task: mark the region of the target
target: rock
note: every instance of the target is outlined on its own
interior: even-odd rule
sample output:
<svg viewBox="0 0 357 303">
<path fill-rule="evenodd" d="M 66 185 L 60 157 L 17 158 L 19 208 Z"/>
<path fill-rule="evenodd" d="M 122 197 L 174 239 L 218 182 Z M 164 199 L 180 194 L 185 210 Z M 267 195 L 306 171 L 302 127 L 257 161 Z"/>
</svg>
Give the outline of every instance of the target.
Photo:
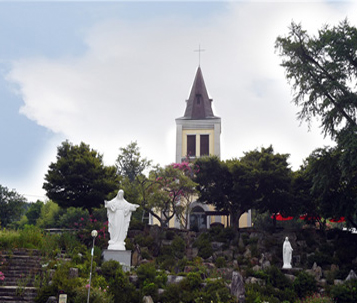
<svg viewBox="0 0 357 303">
<path fill-rule="evenodd" d="M 245 247 L 244 242 L 242 237 L 241 235 L 238 242 L 238 246 L 241 247 Z"/>
<path fill-rule="evenodd" d="M 256 266 L 253 266 L 252 270 L 253 268 L 253 271 L 257 271 L 261 270 L 261 267 L 258 265 L 254 265 Z"/>
<path fill-rule="evenodd" d="M 299 240 L 297 241 L 296 242 L 297 246 L 301 247 L 302 248 L 306 248 L 307 246 L 307 245 L 305 240 Z"/>
<path fill-rule="evenodd" d="M 248 277 L 246 281 L 247 284 L 257 284 L 262 286 L 265 285 L 265 281 L 262 279 L 254 277 Z"/>
<path fill-rule="evenodd" d="M 188 248 L 186 251 L 186 255 L 189 260 L 191 260 L 198 256 L 198 248 Z"/>
<path fill-rule="evenodd" d="M 234 254 L 234 250 L 230 249 L 229 249 L 222 251 L 222 256 L 224 256 L 229 260 L 231 260 L 232 259 Z"/>
<path fill-rule="evenodd" d="M 233 260 L 233 265 L 232 263 L 233 267 L 233 268 L 237 268 L 239 265 L 237 260 Z"/>
<path fill-rule="evenodd" d="M 138 282 L 139 280 L 137 275 L 129 275 L 129 281 L 133 284 L 137 286 L 138 284 Z"/>
<path fill-rule="evenodd" d="M 348 275 L 346 279 L 344 280 L 347 281 L 353 280 L 357 279 L 357 277 L 356 273 L 352 270 L 351 270 Z"/>
<path fill-rule="evenodd" d="M 332 264 L 331 267 L 331 272 L 335 272 L 339 270 L 339 266 L 335 264 Z"/>
<path fill-rule="evenodd" d="M 296 277 L 294 275 L 290 274 L 285 274 L 285 275 L 292 283 L 294 281 Z"/>
<path fill-rule="evenodd" d="M 313 265 L 312 269 L 311 270 L 312 273 L 317 281 L 321 279 L 322 275 L 322 268 L 319 266 L 317 266 L 316 261 Z"/>
<path fill-rule="evenodd" d="M 203 259 L 207 262 L 213 262 L 213 256 L 208 257 L 207 259 Z"/>
<path fill-rule="evenodd" d="M 140 263 L 141 259 L 142 260 L 140 247 L 139 246 L 137 243 L 132 254 L 132 266 L 137 267 Z"/>
<path fill-rule="evenodd" d="M 327 286 L 327 280 L 325 279 L 319 279 L 321 280 L 317 281 L 317 284 L 318 286 L 323 288 Z"/>
<path fill-rule="evenodd" d="M 141 302 L 146 303 L 154 303 L 154 302 L 151 296 L 144 296 L 143 299 L 143 301 Z"/>
<path fill-rule="evenodd" d="M 261 233 L 259 232 L 252 232 L 251 234 L 250 232 L 249 238 L 252 239 L 261 239 L 265 236 Z"/>
<path fill-rule="evenodd" d="M 245 292 L 244 283 L 242 275 L 238 272 L 237 271 L 233 271 L 232 275 L 231 290 L 231 294 L 235 296 L 239 300 L 243 297 L 245 296 Z"/>
<path fill-rule="evenodd" d="M 251 266 L 252 265 L 258 265 L 259 261 L 258 262 L 258 258 L 254 257 L 250 259 Z"/>
<path fill-rule="evenodd" d="M 50 296 L 46 302 L 47 303 L 57 303 L 57 300 L 55 296 Z"/>
<path fill-rule="evenodd" d="M 183 271 L 184 273 L 188 273 L 194 270 L 196 268 L 193 266 L 186 265 L 188 266 L 185 266 Z"/>
<path fill-rule="evenodd" d="M 159 287 L 158 292 L 159 297 L 164 294 L 165 290 L 161 288 L 160 289 Z"/>
<path fill-rule="evenodd" d="M 177 284 L 181 282 L 181 281 L 185 279 L 186 278 L 182 276 L 168 275 L 167 278 L 167 283 L 170 284 Z"/>
<path fill-rule="evenodd" d="M 245 257 L 243 258 L 251 258 L 251 252 L 249 248 L 247 248 L 243 256 Z"/>
<path fill-rule="evenodd" d="M 222 277 L 222 278 L 226 280 L 230 280 L 232 276 L 232 274 L 234 270 L 231 268 L 218 268 L 217 270 L 217 274 L 220 274 L 218 275 Z"/>
<path fill-rule="evenodd" d="M 205 263 L 207 262 L 203 263 L 203 264 L 208 270 L 212 270 L 216 268 L 215 264 L 213 263 Z"/>
<path fill-rule="evenodd" d="M 162 245 L 166 246 L 170 246 L 171 245 L 173 241 L 171 240 L 163 239 L 162 241 Z"/>
<path fill-rule="evenodd" d="M 262 252 L 261 257 L 259 260 L 259 264 L 261 265 L 265 262 L 266 258 L 265 254 L 263 253 Z"/>
<path fill-rule="evenodd" d="M 78 268 L 70 268 L 69 271 L 69 276 L 70 280 L 72 278 L 77 278 L 79 276 L 78 272 Z"/>
<path fill-rule="evenodd" d="M 151 261 L 146 259 L 142 259 L 139 263 L 139 265 L 144 264 L 151 263 Z"/>
<path fill-rule="evenodd" d="M 263 270 L 264 270 L 271 267 L 271 264 L 269 260 L 267 260 L 261 265 L 263 266 L 261 266 Z"/>
<path fill-rule="evenodd" d="M 215 242 L 211 242 L 211 247 L 212 245 L 213 250 L 217 250 L 221 248 L 223 248 L 221 247 L 225 244 L 223 242 L 219 242 L 213 241 Z"/>
</svg>

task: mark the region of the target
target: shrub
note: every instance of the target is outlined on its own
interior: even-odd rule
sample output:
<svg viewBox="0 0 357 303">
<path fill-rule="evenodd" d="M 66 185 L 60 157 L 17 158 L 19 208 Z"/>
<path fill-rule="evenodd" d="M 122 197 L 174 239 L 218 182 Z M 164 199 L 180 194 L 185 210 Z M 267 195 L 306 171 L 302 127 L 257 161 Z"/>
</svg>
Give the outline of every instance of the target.
<svg viewBox="0 0 357 303">
<path fill-rule="evenodd" d="M 136 236 L 135 235 L 134 242 L 137 244 L 141 247 L 146 247 L 150 248 L 154 244 L 154 240 L 152 236 L 148 235 L 146 235 L 143 233 Z"/>
<path fill-rule="evenodd" d="M 113 280 L 109 283 L 109 287 L 108 291 L 113 295 L 114 299 L 114 303 L 141 303 L 142 297 L 140 296 L 140 292 L 136 291 L 136 290 L 135 286 L 131 283 L 130 282 L 127 276 L 123 274 L 117 274 Z"/>
<path fill-rule="evenodd" d="M 106 290 L 114 297 L 114 303 L 132 303 L 139 302 L 139 295 L 136 291 L 135 286 L 131 283 L 129 281 L 128 277 L 125 275 L 119 262 L 112 260 L 108 260 L 110 261 L 103 262 L 101 267 L 102 275 L 108 283 L 110 287 Z"/>
<path fill-rule="evenodd" d="M 333 303 L 333 302 L 332 298 L 328 297 L 329 296 L 324 296 L 320 294 L 316 294 L 316 293 L 311 296 L 309 296 L 301 300 L 295 302 L 298 303 Z"/>
<path fill-rule="evenodd" d="M 342 303 L 357 302 L 357 280 L 352 280 L 343 284 L 334 286 L 331 289 L 330 293 L 335 302 Z"/>
<path fill-rule="evenodd" d="M 114 260 L 110 260 L 103 262 L 101 266 L 101 272 L 104 278 L 110 283 L 114 281 L 117 276 L 123 276 L 124 274 L 122 267 L 119 262 L 118 262 Z"/>
<path fill-rule="evenodd" d="M 155 265 L 152 263 L 149 263 L 145 264 L 141 264 L 137 269 L 138 282 L 141 288 L 144 284 L 148 284 L 154 282 L 155 282 L 156 275 L 157 273 L 156 272 Z"/>
<path fill-rule="evenodd" d="M 202 233 L 197 239 L 195 243 L 194 244 L 198 249 L 198 255 L 204 259 L 206 259 L 213 255 L 213 250 L 211 245 L 211 241 L 210 237 L 208 233 Z"/>
<path fill-rule="evenodd" d="M 179 236 L 175 236 L 172 242 L 172 244 L 171 246 L 175 257 L 179 259 L 182 259 L 185 255 L 186 248 L 186 244 L 184 240 Z"/>
<path fill-rule="evenodd" d="M 281 289 L 283 289 L 291 287 L 291 282 L 282 272 L 282 271 L 275 266 L 272 266 L 265 270 L 266 276 L 266 282 L 274 287 Z"/>
<path fill-rule="evenodd" d="M 308 257 L 308 266 L 311 267 L 315 262 L 321 266 L 321 267 L 325 267 L 334 263 L 336 263 L 334 260 L 333 256 L 330 255 L 326 253 L 317 251 L 312 255 Z M 331 251 L 333 251 L 332 249 Z"/>
<path fill-rule="evenodd" d="M 217 302 L 232 303 L 236 302 L 236 298 L 235 297 L 231 295 L 229 290 L 222 279 L 217 280 L 209 281 L 208 281 L 201 294 L 202 300 L 202 302 Z"/>
<path fill-rule="evenodd" d="M 143 222 L 135 220 L 131 220 L 130 223 L 129 230 L 138 230 L 142 231 L 144 230 L 145 224 Z"/>
<path fill-rule="evenodd" d="M 157 257 L 156 262 L 160 262 L 160 268 L 165 270 L 172 271 L 174 268 L 176 264 L 176 259 L 172 256 L 164 256 L 162 257 L 158 258 Z"/>
<path fill-rule="evenodd" d="M 56 286 L 56 285 L 51 284 L 53 285 L 46 285 L 41 288 L 40 289 L 37 293 L 35 300 L 36 303 L 46 303 L 49 297 L 52 296 L 57 296 L 58 290 Z"/>
<path fill-rule="evenodd" d="M 188 291 L 192 291 L 199 288 L 202 282 L 202 280 L 201 276 L 199 272 L 189 272 L 186 277 L 180 284 L 183 290 Z"/>
<path fill-rule="evenodd" d="M 32 225 L 26 225 L 24 229 L 19 231 L 18 246 L 19 247 L 24 248 L 28 248 L 33 249 L 40 248 L 42 247 L 43 239 L 43 233 L 39 228 Z"/>
<path fill-rule="evenodd" d="M 61 290 L 68 294 L 69 297 L 74 297 L 76 292 L 76 288 L 83 286 L 83 282 L 81 278 L 77 277 L 78 278 L 69 278 L 69 270 L 72 265 L 68 262 L 62 264 L 60 263 L 55 272 L 52 279 L 52 285 L 56 291 L 55 296 L 59 290 Z"/>
<path fill-rule="evenodd" d="M 101 287 L 91 287 L 90 294 L 90 298 L 89 298 L 91 303 L 113 303 L 114 301 L 113 295 L 109 293 L 106 288 L 102 289 Z M 77 288 L 73 299 L 73 303 L 81 303 L 86 302 L 86 301 L 88 297 L 88 287 L 86 287 L 82 286 Z"/>
<path fill-rule="evenodd" d="M 144 284 L 142 288 L 142 295 L 145 296 L 151 296 L 154 301 L 157 301 L 158 293 L 158 287 L 155 283 L 151 282 L 151 283 Z"/>
<path fill-rule="evenodd" d="M 316 281 L 314 277 L 308 273 L 304 271 L 300 271 L 293 283 L 293 287 L 295 291 L 299 298 L 302 298 L 313 295 L 317 290 L 317 286 Z"/>
<path fill-rule="evenodd" d="M 171 284 L 169 285 L 168 285 L 164 292 L 160 297 L 161 302 L 166 303 L 178 303 L 182 302 L 181 299 L 182 290 L 178 284 Z"/>
<path fill-rule="evenodd" d="M 71 207 L 66 209 L 64 213 L 59 217 L 59 225 L 63 228 L 76 228 L 74 229 L 83 228 L 85 225 L 85 221 L 86 223 L 89 219 L 89 215 L 88 210 L 86 210 L 79 208 L 75 207 Z"/>
<path fill-rule="evenodd" d="M 167 240 L 173 240 L 175 236 L 175 232 L 172 230 L 167 230 L 165 236 Z"/>
<path fill-rule="evenodd" d="M 246 284 L 245 289 L 246 303 L 259 303 L 263 302 L 276 303 L 280 303 L 280 300 L 276 298 L 271 294 L 272 290 L 268 288 L 259 286 L 258 284 Z"/>
<path fill-rule="evenodd" d="M 215 264 L 217 268 L 227 267 L 226 266 L 226 262 L 225 258 L 221 256 L 222 257 L 217 257 L 216 261 L 215 259 Z"/>
</svg>

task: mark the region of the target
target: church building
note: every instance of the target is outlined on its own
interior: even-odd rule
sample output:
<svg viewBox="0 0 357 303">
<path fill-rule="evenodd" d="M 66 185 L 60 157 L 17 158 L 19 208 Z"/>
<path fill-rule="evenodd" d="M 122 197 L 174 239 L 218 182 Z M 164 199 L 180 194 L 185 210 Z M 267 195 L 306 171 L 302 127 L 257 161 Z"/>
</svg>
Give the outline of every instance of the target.
<svg viewBox="0 0 357 303">
<path fill-rule="evenodd" d="M 213 100 L 209 97 L 203 77 L 200 65 L 197 70 L 188 100 L 186 100 L 186 107 L 184 116 L 176 119 L 176 163 L 180 163 L 187 160 L 187 158 L 194 160 L 196 158 L 203 156 L 215 155 L 220 159 L 221 118 L 214 115 L 212 108 L 212 104 Z M 216 211 L 214 205 L 209 205 L 194 201 L 191 205 L 191 209 L 189 213 L 188 228 L 194 228 L 200 230 L 210 228 L 212 224 L 221 224 L 225 226 L 229 226 L 229 212 L 224 212 Z M 239 223 L 240 227 L 251 227 L 251 216 L 250 212 L 242 216 Z M 181 228 L 179 220 L 173 220 L 169 224 L 170 227 Z M 151 217 L 151 224 L 155 224 L 155 220 Z"/>
<path fill-rule="evenodd" d="M 221 118 L 214 115 L 212 108 L 212 100 L 208 94 L 200 65 L 197 70 L 188 100 L 186 100 L 186 107 L 184 116 L 176 119 L 176 164 L 184 161 L 188 157 L 192 159 L 208 155 L 215 155 L 220 158 Z M 214 206 L 204 204 L 197 202 L 193 202 L 191 206 L 190 216 L 188 226 L 190 229 L 194 226 L 199 229 L 210 228 L 211 224 L 216 223 L 220 223 L 225 226 L 229 225 L 229 213 L 220 212 L 216 211 Z M 251 226 L 251 215 L 250 212 L 241 216 L 240 223 L 240 227 L 246 227 Z"/>
</svg>

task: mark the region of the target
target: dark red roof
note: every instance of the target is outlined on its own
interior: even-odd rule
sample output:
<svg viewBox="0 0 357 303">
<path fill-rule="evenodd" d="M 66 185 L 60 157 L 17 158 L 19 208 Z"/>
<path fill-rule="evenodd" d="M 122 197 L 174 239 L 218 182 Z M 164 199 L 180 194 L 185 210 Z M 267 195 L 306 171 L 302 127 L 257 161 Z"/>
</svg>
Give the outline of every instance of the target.
<svg viewBox="0 0 357 303">
<path fill-rule="evenodd" d="M 190 94 L 189 99 L 185 102 L 187 102 L 185 113 L 183 119 L 190 119 L 195 120 L 211 118 L 217 118 L 213 114 L 211 103 L 212 99 L 209 98 L 207 90 L 204 81 L 201 69 L 202 68 L 198 67 L 192 88 Z"/>
</svg>

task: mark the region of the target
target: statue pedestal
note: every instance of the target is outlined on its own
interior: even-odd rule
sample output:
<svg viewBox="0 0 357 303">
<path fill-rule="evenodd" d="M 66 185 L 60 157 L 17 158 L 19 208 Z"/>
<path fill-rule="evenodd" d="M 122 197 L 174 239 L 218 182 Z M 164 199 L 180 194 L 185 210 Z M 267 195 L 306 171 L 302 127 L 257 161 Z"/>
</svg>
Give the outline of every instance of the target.
<svg viewBox="0 0 357 303">
<path fill-rule="evenodd" d="M 122 266 L 124 272 L 130 271 L 131 263 L 131 250 L 110 250 L 106 249 L 108 250 L 103 250 L 102 256 L 104 261 L 114 260 L 120 263 Z"/>
</svg>

